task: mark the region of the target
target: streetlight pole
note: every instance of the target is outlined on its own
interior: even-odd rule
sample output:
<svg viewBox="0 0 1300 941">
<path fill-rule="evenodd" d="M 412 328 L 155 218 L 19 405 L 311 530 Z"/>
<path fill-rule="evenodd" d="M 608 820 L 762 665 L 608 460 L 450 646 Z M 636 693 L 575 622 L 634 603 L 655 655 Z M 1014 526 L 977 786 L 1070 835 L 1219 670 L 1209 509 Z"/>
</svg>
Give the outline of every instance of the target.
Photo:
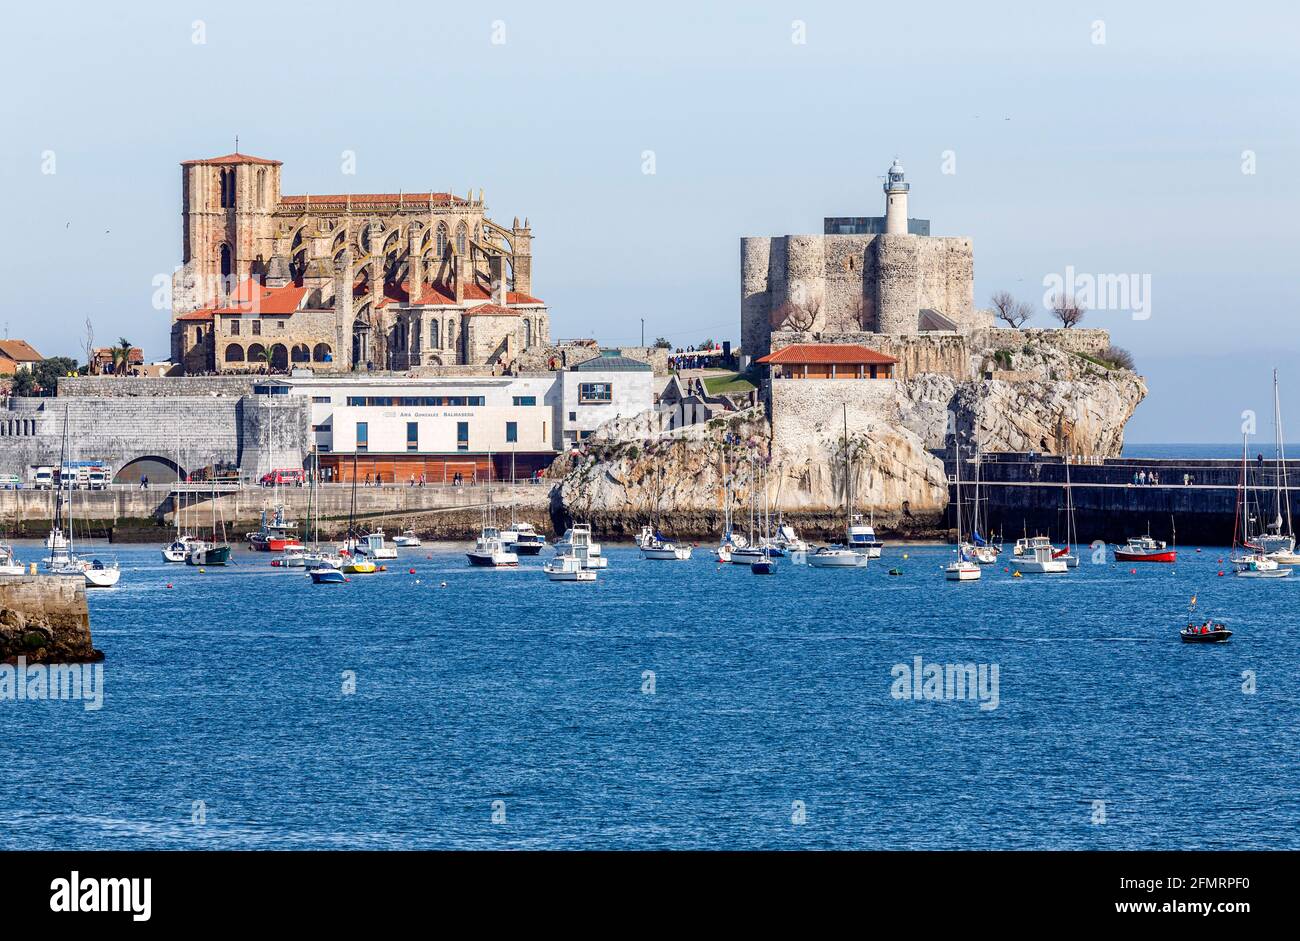
<svg viewBox="0 0 1300 941">
<path fill-rule="evenodd" d="M 642 316 L 641 321 L 641 347 L 644 349 L 645 345 L 644 338 L 645 340 L 645 333 L 644 328 L 645 320 Z"/>
</svg>

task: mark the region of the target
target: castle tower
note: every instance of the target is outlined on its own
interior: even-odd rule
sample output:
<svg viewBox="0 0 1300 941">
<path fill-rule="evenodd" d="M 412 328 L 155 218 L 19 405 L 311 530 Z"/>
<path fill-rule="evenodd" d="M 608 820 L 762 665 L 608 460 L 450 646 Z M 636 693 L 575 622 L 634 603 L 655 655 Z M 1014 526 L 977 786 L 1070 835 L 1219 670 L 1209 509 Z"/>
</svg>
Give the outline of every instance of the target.
<svg viewBox="0 0 1300 941">
<path fill-rule="evenodd" d="M 904 235 L 908 234 L 908 200 L 909 184 L 905 182 L 903 169 L 897 157 L 889 169 L 886 182 L 883 187 L 886 198 L 886 234 Z"/>
<path fill-rule="evenodd" d="M 235 153 L 220 157 L 184 161 L 182 165 L 183 264 L 191 289 L 176 297 L 174 315 L 209 306 L 245 278 L 262 276 L 271 258 L 273 241 L 272 215 L 280 201 L 280 161 Z"/>
<path fill-rule="evenodd" d="M 532 234 L 527 218 L 521 228 L 516 216 L 513 223 L 511 240 L 512 256 L 513 286 L 515 291 L 521 294 L 532 295 L 531 277 L 531 244 Z"/>
</svg>

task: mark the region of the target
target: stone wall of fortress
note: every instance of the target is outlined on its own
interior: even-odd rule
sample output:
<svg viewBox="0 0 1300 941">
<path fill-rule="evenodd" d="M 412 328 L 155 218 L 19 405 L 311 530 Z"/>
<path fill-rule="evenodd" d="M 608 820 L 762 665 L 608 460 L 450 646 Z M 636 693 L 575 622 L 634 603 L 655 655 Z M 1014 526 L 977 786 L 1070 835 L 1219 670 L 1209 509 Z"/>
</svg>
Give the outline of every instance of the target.
<svg viewBox="0 0 1300 941">
<path fill-rule="evenodd" d="M 965 381 L 971 378 L 970 343 L 965 335 L 953 332 L 941 332 L 907 335 L 893 335 L 860 331 L 852 332 L 809 332 L 779 331 L 772 334 L 773 349 L 795 343 L 833 343 L 860 344 L 899 359 L 894 375 L 899 379 L 909 379 L 923 373 L 936 373 L 948 376 L 958 381 Z"/>
<path fill-rule="evenodd" d="M 917 334 L 919 310 L 934 309 L 965 327 L 987 322 L 974 308 L 973 245 L 970 238 L 905 235 L 790 235 L 778 237 L 750 237 L 741 239 L 741 341 L 744 352 L 755 358 L 770 351 L 770 337 L 783 304 L 821 303 L 810 331 L 859 332 L 865 327 L 880 333 Z"/>
<path fill-rule="evenodd" d="M 1018 349 L 1028 345 L 1042 343 L 1064 351 L 1096 356 L 1104 353 L 1111 344 L 1109 331 L 1101 328 L 1026 328 L 990 327 L 974 331 L 972 338 L 973 345 L 977 348 L 1002 349 Z"/>
</svg>

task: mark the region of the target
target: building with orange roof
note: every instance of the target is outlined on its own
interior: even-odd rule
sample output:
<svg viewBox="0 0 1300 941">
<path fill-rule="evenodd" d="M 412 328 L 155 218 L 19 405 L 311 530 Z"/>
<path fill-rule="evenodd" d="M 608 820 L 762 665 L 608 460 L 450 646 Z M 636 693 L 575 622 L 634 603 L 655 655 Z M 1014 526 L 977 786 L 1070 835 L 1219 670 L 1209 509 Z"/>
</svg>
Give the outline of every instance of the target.
<svg viewBox="0 0 1300 941">
<path fill-rule="evenodd" d="M 23 371 L 29 370 L 44 358 L 25 340 L 18 339 L 10 340 L 0 340 L 0 375 L 11 376 Z"/>
<path fill-rule="evenodd" d="M 504 227 L 487 216 L 483 190 L 461 197 L 445 192 L 282 195 L 280 161 L 236 153 L 182 162 L 182 265 L 173 278 L 172 358 L 187 373 L 288 370 L 299 365 L 321 371 L 404 370 L 425 366 L 477 365 L 507 367 L 527 348 L 550 344 L 547 305 L 532 294 L 531 230 L 527 220 Z"/>
</svg>

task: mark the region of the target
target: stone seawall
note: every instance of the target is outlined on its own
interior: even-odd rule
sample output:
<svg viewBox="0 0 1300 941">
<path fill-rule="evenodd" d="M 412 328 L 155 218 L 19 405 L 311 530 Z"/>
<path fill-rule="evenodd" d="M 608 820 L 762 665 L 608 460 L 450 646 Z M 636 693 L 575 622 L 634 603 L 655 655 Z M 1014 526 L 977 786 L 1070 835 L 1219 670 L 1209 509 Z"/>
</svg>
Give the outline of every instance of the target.
<svg viewBox="0 0 1300 941">
<path fill-rule="evenodd" d="M 206 396 L 211 397 L 237 397 L 249 394 L 260 377 L 223 375 L 219 376 L 170 377 L 91 376 L 63 377 L 58 380 L 57 394 L 60 398 L 68 396 L 79 397 L 83 396 L 105 398 L 170 397 Z"/>
<path fill-rule="evenodd" d="M 0 577 L 0 662 L 13 663 L 21 656 L 31 663 L 73 663 L 103 660 L 103 653 L 94 648 L 91 636 L 84 580 L 80 577 L 37 575 Z"/>
<path fill-rule="evenodd" d="M 364 525 L 383 525 L 391 532 L 410 526 L 429 535 L 454 532 L 461 536 L 478 532 L 482 508 L 488 499 L 486 486 L 412 488 L 391 485 L 356 489 L 357 519 Z M 125 489 L 75 492 L 76 535 L 81 538 L 88 530 L 93 536 L 125 542 L 162 540 L 173 523 L 173 497 L 166 487 L 154 487 L 149 490 Z M 249 486 L 219 495 L 216 506 L 217 518 L 224 521 L 228 531 L 239 537 L 258 526 L 262 511 L 271 508 L 277 500 L 284 503 L 287 515 L 305 524 L 311 488 L 274 489 Z M 0 491 L 0 518 L 8 531 L 22 538 L 44 537 L 49 527 L 55 493 L 51 491 Z M 512 503 L 536 526 L 547 525 L 548 487 L 543 484 L 495 485 L 492 496 L 499 515 L 509 515 Z M 350 485 L 328 484 L 316 489 L 323 535 L 342 531 L 352 503 Z M 185 492 L 178 501 L 182 509 L 182 524 L 191 528 L 210 529 L 214 511 L 210 492 L 201 490 Z"/>
</svg>

